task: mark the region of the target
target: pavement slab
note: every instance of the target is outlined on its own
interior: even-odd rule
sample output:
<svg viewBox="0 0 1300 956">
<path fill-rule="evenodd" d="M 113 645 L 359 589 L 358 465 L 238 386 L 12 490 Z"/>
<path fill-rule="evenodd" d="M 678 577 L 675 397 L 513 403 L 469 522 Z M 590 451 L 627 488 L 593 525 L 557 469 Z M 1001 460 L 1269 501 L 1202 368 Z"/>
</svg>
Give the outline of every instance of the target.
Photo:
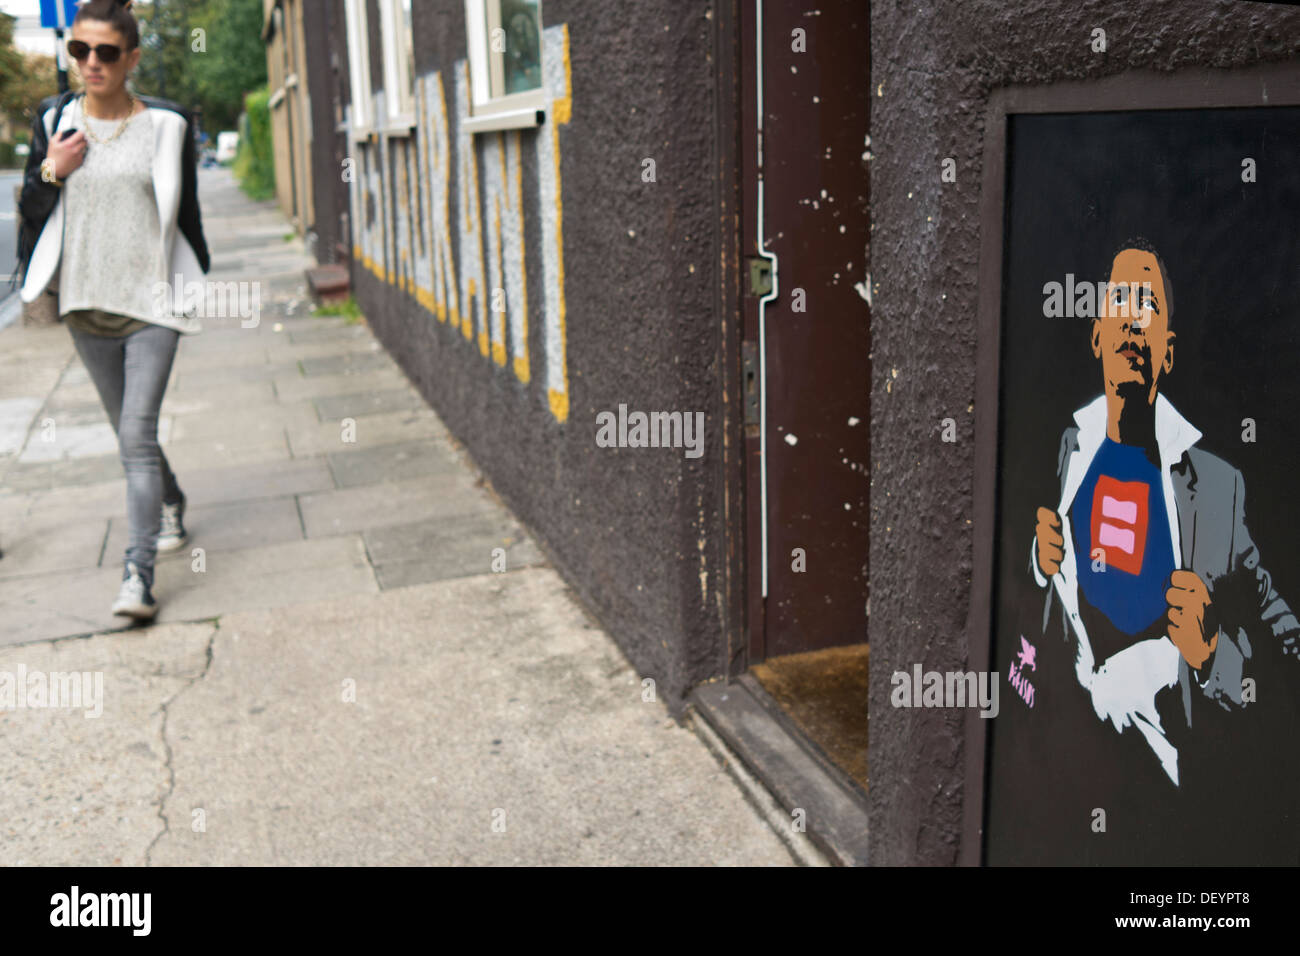
<svg viewBox="0 0 1300 956">
<path fill-rule="evenodd" d="M 98 567 L 111 520 L 104 516 L 69 518 L 55 512 L 41 510 L 6 521 L 0 545 L 5 550 L 5 558 L 0 563 L 0 579 L 22 575 L 38 574 L 53 571 L 71 571 Z"/>
<path fill-rule="evenodd" d="M 375 484 L 384 481 L 398 481 L 438 475 L 447 476 L 464 473 L 464 463 L 459 453 L 443 437 L 418 441 L 398 442 L 325 455 L 338 487 L 345 488 Z"/>
<path fill-rule="evenodd" d="M 399 369 L 381 369 L 363 373 L 359 371 L 334 375 L 307 378 L 295 372 L 276 376 L 273 383 L 276 398 L 282 402 L 304 401 L 335 396 L 363 396 L 368 393 L 380 390 L 393 390 L 411 387 Z"/>
<path fill-rule="evenodd" d="M 395 444 L 418 439 L 449 438 L 450 434 L 437 416 L 426 408 L 361 415 L 346 415 L 338 419 L 286 426 L 286 434 L 294 458 L 341 452 L 352 449 Z"/>
<path fill-rule="evenodd" d="M 189 538 L 184 550 L 200 547 L 208 551 L 233 550 L 277 544 L 303 539 L 302 526 L 294 496 L 268 497 L 207 504 L 190 496 L 187 500 L 187 508 L 184 522 Z M 124 553 L 128 542 L 126 519 L 120 517 L 113 519 L 105 548 L 106 558 L 118 561 Z"/>
<path fill-rule="evenodd" d="M 430 478 L 426 477 L 303 495 L 299 496 L 299 504 L 307 537 L 311 538 L 343 533 L 358 532 L 373 528 L 450 517 L 471 512 L 491 511 L 500 507 L 490 495 L 478 486 L 473 475 L 461 470 Z"/>
<path fill-rule="evenodd" d="M 321 421 L 340 420 L 344 418 L 389 412 L 406 411 L 425 407 L 424 399 L 414 389 L 409 387 L 318 397 L 312 402 Z"/>
<path fill-rule="evenodd" d="M 444 518 L 370 529 L 364 533 L 366 547 L 381 587 L 385 589 L 499 571 L 508 571 L 547 563 L 541 551 L 510 514 L 502 508 Z"/>
</svg>

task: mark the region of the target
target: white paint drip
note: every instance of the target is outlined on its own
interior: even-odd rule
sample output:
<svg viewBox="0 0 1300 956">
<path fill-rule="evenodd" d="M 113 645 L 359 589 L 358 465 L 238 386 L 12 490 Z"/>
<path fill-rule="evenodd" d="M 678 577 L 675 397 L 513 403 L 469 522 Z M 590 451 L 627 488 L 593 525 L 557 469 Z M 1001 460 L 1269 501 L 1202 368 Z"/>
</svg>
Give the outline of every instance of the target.
<svg viewBox="0 0 1300 956">
<path fill-rule="evenodd" d="M 868 274 L 865 280 L 861 282 L 855 283 L 854 288 L 867 304 L 872 307 L 872 295 L 870 287 L 870 274 Z"/>
</svg>

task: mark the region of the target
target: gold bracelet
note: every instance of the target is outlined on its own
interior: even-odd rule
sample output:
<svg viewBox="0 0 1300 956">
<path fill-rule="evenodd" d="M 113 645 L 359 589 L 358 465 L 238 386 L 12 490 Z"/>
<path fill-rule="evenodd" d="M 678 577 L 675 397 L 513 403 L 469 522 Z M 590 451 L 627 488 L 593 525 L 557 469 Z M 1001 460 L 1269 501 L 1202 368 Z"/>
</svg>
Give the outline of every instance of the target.
<svg viewBox="0 0 1300 956">
<path fill-rule="evenodd" d="M 64 184 L 64 181 L 58 179 L 54 171 L 54 161 L 47 157 L 41 164 L 42 180 L 55 186 L 61 189 Z"/>
</svg>

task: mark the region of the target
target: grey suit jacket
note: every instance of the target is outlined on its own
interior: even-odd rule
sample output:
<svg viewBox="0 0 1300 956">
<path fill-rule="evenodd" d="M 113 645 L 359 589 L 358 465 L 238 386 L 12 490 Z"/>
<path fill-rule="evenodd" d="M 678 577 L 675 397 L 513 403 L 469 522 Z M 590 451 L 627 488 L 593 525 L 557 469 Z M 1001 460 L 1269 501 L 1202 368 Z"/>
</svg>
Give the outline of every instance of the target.
<svg viewBox="0 0 1300 956">
<path fill-rule="evenodd" d="M 1271 576 L 1263 565 L 1246 523 L 1244 481 L 1241 472 L 1213 454 L 1191 446 L 1170 469 L 1180 532 L 1181 567 L 1195 572 L 1206 584 L 1219 621 L 1219 640 L 1214 653 L 1198 672 L 1182 660 L 1179 677 L 1184 712 L 1189 729 L 1193 722 L 1193 695 L 1200 694 L 1229 711 L 1243 707 L 1243 679 L 1251 677 L 1256 648 L 1261 641 L 1277 641 L 1285 657 L 1300 663 L 1300 623 L 1274 587 Z M 1062 433 L 1057 469 L 1063 491 L 1068 460 L 1079 447 L 1079 427 L 1069 427 Z M 1043 622 L 1046 633 L 1054 616 L 1068 638 L 1068 624 L 1054 589 L 1048 587 Z"/>
</svg>

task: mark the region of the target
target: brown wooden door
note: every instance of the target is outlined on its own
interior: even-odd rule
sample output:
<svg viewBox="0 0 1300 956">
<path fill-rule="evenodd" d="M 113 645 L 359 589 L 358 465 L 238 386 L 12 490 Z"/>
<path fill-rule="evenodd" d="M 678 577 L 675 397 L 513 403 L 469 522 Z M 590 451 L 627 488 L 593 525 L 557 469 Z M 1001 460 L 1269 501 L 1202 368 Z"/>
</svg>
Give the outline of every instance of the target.
<svg viewBox="0 0 1300 956">
<path fill-rule="evenodd" d="M 742 88 L 742 247 L 749 258 L 745 304 L 746 376 L 765 393 L 766 425 L 751 424 L 746 428 L 747 578 L 750 663 L 784 654 L 865 642 L 868 589 L 870 358 L 868 267 L 869 218 L 867 153 L 870 94 L 868 3 L 843 0 L 804 5 L 766 0 L 741 0 Z M 762 304 L 763 270 L 760 251 L 776 256 L 776 296 Z M 763 109 L 760 158 L 757 99 L 760 72 Z M 764 496 L 766 501 L 766 599 L 763 595 Z"/>
</svg>

